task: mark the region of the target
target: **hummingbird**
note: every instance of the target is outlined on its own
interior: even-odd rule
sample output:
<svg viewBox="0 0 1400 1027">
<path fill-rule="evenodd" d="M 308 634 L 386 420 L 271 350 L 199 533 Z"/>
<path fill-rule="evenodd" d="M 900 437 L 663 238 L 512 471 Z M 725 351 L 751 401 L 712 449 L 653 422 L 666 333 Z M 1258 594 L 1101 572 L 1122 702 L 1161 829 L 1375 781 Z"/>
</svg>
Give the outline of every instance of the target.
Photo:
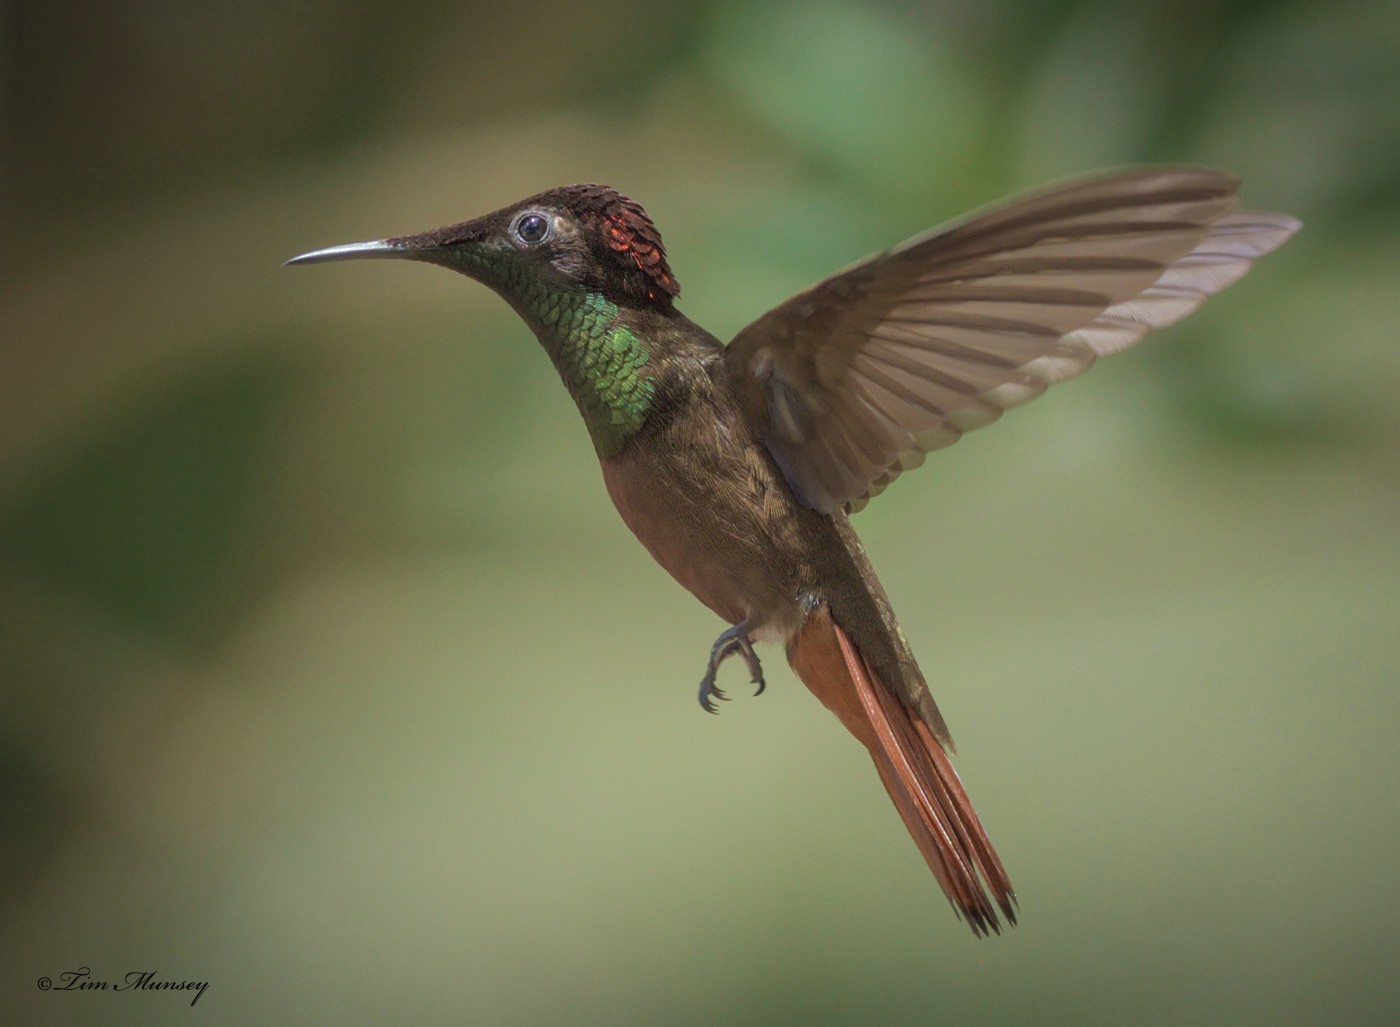
<svg viewBox="0 0 1400 1027">
<path fill-rule="evenodd" d="M 622 519 L 659 564 L 726 624 L 711 649 L 698 689 L 699 705 L 713 714 L 726 695 L 715 680 L 723 661 L 738 656 L 761 694 L 765 681 L 755 642 L 781 642 L 795 674 L 865 748 L 910 835 L 956 912 L 979 937 L 1016 922 L 1017 900 L 1011 881 L 950 761 L 952 738 L 849 517 L 924 457 L 1145 336 L 1186 316 L 1296 232 L 1301 223 L 1285 214 L 1238 211 L 1239 179 L 1218 169 L 1169 166 L 1124 169 L 1077 179 L 965 216 L 840 270 L 757 318 L 726 345 L 676 308 L 680 290 L 656 226 L 640 204 L 603 184 L 577 184 L 549 190 L 469 221 L 421 233 L 319 249 L 290 259 L 288 265 L 380 257 L 434 264 L 466 275 L 498 293 L 536 335 L 580 411 L 600 462 L 603 482 Z"/>
</svg>

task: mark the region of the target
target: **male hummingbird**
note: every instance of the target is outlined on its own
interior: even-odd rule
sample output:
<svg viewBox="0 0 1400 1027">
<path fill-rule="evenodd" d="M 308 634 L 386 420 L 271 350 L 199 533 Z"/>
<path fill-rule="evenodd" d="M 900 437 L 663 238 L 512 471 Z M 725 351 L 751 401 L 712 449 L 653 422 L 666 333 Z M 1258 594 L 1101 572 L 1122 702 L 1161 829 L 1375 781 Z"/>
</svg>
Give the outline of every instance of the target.
<svg viewBox="0 0 1400 1027">
<path fill-rule="evenodd" d="M 797 675 L 870 752 L 883 783 L 939 884 L 975 933 L 1001 932 L 997 909 L 1014 924 L 1017 896 L 948 757 L 954 750 L 948 730 L 848 517 L 931 450 L 941 448 L 1158 328 L 1184 317 L 1298 230 L 1299 221 L 1277 213 L 1237 212 L 1238 178 L 1210 168 L 1168 167 L 1117 171 L 1060 185 L 934 229 L 838 272 L 770 310 L 724 344 L 675 308 L 679 290 L 655 226 L 639 204 L 604 185 L 572 185 L 541 193 L 474 220 L 418 234 L 316 250 L 291 259 L 290 265 L 356 258 L 398 258 L 441 265 L 488 285 L 510 304 L 538 337 L 579 408 L 600 459 L 604 483 L 623 520 L 663 568 L 729 625 L 714 643 L 698 690 L 701 706 L 716 713 L 716 672 L 726 657 L 740 655 L 762 693 L 764 682 L 754 641 L 780 640 Z"/>
</svg>

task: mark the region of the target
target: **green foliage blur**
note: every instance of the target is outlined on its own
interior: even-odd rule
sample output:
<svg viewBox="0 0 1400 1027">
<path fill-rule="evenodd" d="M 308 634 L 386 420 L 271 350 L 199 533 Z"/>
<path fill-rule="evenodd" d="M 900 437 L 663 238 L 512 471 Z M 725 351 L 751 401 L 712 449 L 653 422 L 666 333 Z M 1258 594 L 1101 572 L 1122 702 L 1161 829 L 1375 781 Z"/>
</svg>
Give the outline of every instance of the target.
<svg viewBox="0 0 1400 1027">
<path fill-rule="evenodd" d="M 1392 1022 L 1398 1002 L 1400 726 L 1400 344 L 1400 5 L 1364 2 L 1024 0 L 458 4 L 14 0 L 0 7 L 0 965 L 0 1021 L 17 1024 L 1355 1024 Z M 1023 926 L 981 943 L 955 922 L 860 750 L 768 650 L 769 693 L 703 716 L 693 690 L 719 623 L 652 564 L 611 510 L 578 416 L 527 332 L 486 289 L 431 267 L 383 264 L 281 269 L 295 252 L 456 222 L 567 181 L 607 181 L 644 202 L 665 233 L 685 312 L 723 337 L 826 272 L 974 206 L 1077 171 L 1140 162 L 1206 162 L 1242 173 L 1248 204 L 1300 215 L 1305 231 L 1190 320 L 930 460 L 857 518 L 962 749 L 958 766 L 1022 896 Z M 35 980 L 84 967 L 112 983 L 140 970 L 211 985 L 193 1010 L 184 992 L 40 992 Z"/>
</svg>

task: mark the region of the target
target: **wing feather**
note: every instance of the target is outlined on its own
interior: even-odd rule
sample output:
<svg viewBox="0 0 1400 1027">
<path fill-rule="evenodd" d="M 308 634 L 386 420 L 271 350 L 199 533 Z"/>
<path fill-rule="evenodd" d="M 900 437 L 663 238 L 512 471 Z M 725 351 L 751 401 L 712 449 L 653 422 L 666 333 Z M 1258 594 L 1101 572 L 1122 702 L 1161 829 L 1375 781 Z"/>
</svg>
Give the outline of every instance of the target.
<svg viewBox="0 0 1400 1027">
<path fill-rule="evenodd" d="M 801 498 L 817 510 L 856 509 L 931 452 L 1087 369 L 1095 359 L 1132 346 L 1151 330 L 1175 323 L 1246 272 L 1254 260 L 1278 247 L 1300 224 L 1281 214 L 1236 211 L 1238 180 L 1227 173 L 1201 168 L 1147 168 L 1078 181 L 955 222 L 853 265 L 787 301 L 737 334 L 724 356 L 746 413 Z"/>
</svg>

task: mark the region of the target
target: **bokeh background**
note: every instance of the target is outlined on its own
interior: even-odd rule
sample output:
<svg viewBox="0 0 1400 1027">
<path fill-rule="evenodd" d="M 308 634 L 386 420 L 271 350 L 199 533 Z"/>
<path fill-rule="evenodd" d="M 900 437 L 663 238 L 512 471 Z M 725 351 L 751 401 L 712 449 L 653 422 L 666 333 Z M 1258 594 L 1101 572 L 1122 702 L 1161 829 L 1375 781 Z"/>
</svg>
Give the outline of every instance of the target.
<svg viewBox="0 0 1400 1027">
<path fill-rule="evenodd" d="M 1399 7 L 1381 2 L 1043 1 L 452 4 L 10 0 L 0 9 L 0 1012 L 13 1024 L 913 1024 L 1393 1023 L 1399 991 L 1400 462 Z M 1145 161 L 1206 161 L 1243 173 L 1249 203 L 1300 215 L 1306 231 L 1195 317 L 932 459 L 857 518 L 961 747 L 960 769 L 1023 897 L 1023 926 L 981 943 L 955 922 L 860 750 L 769 651 L 770 693 L 704 717 L 692 696 L 718 622 L 652 564 L 611 510 L 578 416 L 530 336 L 486 289 L 431 267 L 372 264 L 282 270 L 294 252 L 458 221 L 566 181 L 609 181 L 643 201 L 664 230 L 687 313 L 722 337 L 836 266 L 1013 190 L 1097 167 Z M 211 982 L 196 1009 L 179 994 L 40 993 L 35 979 L 84 966 L 113 982 L 134 969 Z"/>
</svg>

